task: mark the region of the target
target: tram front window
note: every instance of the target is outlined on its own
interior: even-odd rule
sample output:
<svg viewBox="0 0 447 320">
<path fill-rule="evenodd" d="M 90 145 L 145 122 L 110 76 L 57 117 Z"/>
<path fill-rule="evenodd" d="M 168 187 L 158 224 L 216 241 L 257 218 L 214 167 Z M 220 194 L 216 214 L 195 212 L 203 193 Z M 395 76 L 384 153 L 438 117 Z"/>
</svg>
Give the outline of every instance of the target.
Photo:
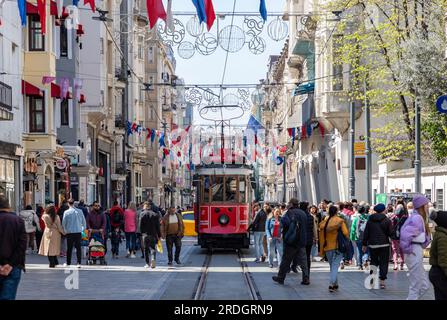
<svg viewBox="0 0 447 320">
<path fill-rule="evenodd" d="M 237 182 L 236 178 L 232 177 L 226 177 L 225 185 L 226 201 L 231 202 L 237 202 Z"/>
<path fill-rule="evenodd" d="M 223 198 L 223 177 L 212 177 L 212 186 L 211 184 L 212 200 L 214 202 L 220 202 L 224 201 Z"/>
</svg>

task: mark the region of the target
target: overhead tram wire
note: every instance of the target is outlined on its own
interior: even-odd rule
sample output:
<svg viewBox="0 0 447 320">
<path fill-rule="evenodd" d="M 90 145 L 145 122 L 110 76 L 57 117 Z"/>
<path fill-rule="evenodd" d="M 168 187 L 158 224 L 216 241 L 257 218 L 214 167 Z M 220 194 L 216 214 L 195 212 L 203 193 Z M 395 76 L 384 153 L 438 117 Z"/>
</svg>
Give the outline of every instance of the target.
<svg viewBox="0 0 447 320">
<path fill-rule="evenodd" d="M 228 47 L 227 47 L 225 60 L 223 73 L 222 75 L 220 91 L 220 95 L 222 99 L 222 105 L 223 103 L 223 87 L 222 87 L 224 82 L 226 73 L 228 60 L 229 54 L 229 47 L 230 45 L 232 32 L 233 28 L 231 27 L 230 30 L 230 32 L 228 42 Z M 236 5 L 236 1 L 238 0 L 234 0 L 233 5 L 233 17 L 232 15 L 231 25 L 232 26 L 233 26 L 234 20 L 234 16 Z M 223 112 L 222 108 L 220 108 L 221 118 L 222 121 L 224 121 L 223 116 Z"/>
</svg>

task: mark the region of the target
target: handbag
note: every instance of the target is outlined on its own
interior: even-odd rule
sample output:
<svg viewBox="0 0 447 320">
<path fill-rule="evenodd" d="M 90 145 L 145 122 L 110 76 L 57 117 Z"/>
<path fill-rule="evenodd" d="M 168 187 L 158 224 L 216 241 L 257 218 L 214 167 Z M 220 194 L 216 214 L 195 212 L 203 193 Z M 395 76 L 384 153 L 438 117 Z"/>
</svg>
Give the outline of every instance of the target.
<svg viewBox="0 0 447 320">
<path fill-rule="evenodd" d="M 156 249 L 159 253 L 163 253 L 163 249 L 162 244 L 160 239 L 159 239 L 156 246 Z"/>
</svg>

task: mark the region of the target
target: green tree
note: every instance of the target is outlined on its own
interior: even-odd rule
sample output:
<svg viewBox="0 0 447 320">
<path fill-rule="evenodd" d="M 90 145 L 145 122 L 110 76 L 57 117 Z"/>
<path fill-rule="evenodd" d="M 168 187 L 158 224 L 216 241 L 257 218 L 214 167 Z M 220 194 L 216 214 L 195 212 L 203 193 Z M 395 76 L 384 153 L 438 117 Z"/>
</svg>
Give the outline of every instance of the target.
<svg viewBox="0 0 447 320">
<path fill-rule="evenodd" d="M 437 97 L 445 92 L 447 78 L 444 74 L 447 69 L 444 54 L 446 46 L 445 25 L 446 0 L 330 0 L 324 8 L 333 11 L 343 11 L 342 20 L 336 25 L 333 42 L 338 42 L 335 47 L 338 52 L 334 52 L 334 64 L 346 64 L 350 66 L 351 80 L 348 92 L 350 99 L 364 99 L 364 80 L 367 84 L 366 94 L 375 116 L 384 116 L 389 119 L 386 125 L 374 131 L 372 142 L 374 150 L 383 159 L 391 156 L 412 158 L 414 153 L 414 139 L 415 135 L 414 122 L 415 97 L 419 97 L 422 106 L 423 136 L 426 155 L 433 155 L 439 162 L 447 157 L 447 118 L 436 113 L 435 101 Z"/>
</svg>

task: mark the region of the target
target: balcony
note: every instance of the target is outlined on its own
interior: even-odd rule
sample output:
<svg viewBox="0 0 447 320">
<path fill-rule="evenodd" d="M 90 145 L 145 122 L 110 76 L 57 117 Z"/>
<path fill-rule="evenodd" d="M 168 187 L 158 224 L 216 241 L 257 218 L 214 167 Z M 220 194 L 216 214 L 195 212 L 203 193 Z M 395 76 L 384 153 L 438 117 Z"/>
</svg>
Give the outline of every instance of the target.
<svg viewBox="0 0 447 320">
<path fill-rule="evenodd" d="M 317 116 L 323 118 L 329 122 L 334 127 L 338 129 L 342 133 L 346 131 L 349 127 L 350 107 L 351 103 L 348 99 L 347 94 L 343 91 L 329 91 L 322 93 L 321 102 L 322 109 L 318 112 Z M 361 116 L 362 108 L 356 104 L 356 120 Z"/>
<path fill-rule="evenodd" d="M 126 123 L 125 123 L 123 115 L 116 115 L 115 118 L 115 128 L 120 129 L 125 129 L 126 127 Z"/>
<path fill-rule="evenodd" d="M 126 82 L 127 78 L 125 73 L 124 75 L 123 72 L 127 72 L 125 71 L 120 67 L 115 67 L 115 77 L 116 77 L 118 81 Z"/>
</svg>

